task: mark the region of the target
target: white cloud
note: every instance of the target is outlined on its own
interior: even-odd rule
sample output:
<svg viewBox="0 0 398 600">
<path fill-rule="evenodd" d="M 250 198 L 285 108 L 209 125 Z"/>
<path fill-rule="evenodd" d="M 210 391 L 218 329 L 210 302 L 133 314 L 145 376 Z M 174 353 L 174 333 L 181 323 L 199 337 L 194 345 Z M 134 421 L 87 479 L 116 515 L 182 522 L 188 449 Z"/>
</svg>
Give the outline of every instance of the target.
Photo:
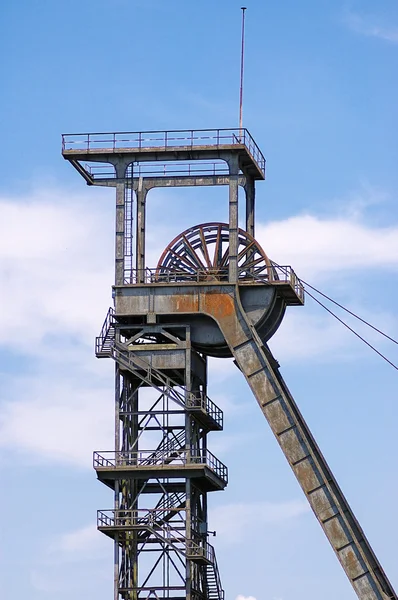
<svg viewBox="0 0 398 600">
<path fill-rule="evenodd" d="M 3 309 L 0 314 L 0 342 L 28 354 L 36 354 L 38 345 L 45 343 L 45 337 L 58 335 L 69 336 L 91 345 L 93 337 L 99 330 L 111 301 L 111 286 L 113 282 L 114 258 L 114 190 L 88 189 L 83 193 L 70 193 L 58 190 L 40 190 L 19 198 L 6 197 L 0 198 L 0 285 Z M 160 255 L 168 232 L 156 229 L 152 234 L 151 257 Z"/>
<path fill-rule="evenodd" d="M 49 192 L 41 191 L 22 198 L 0 198 L 0 211 L 2 215 L 0 226 L 0 285 L 4 309 L 0 315 L 0 343 L 33 355 L 46 336 L 61 334 L 79 337 L 86 342 L 91 339 L 103 317 L 111 296 L 110 287 L 112 280 L 113 226 L 109 223 L 113 202 L 99 190 L 94 190 L 100 192 L 99 205 L 104 198 L 109 207 L 99 209 L 90 193 L 69 195 L 59 191 Z"/>
<path fill-rule="evenodd" d="M 84 557 L 85 560 L 96 559 L 108 553 L 109 547 L 109 542 L 108 538 L 98 531 L 95 525 L 88 525 L 77 530 L 63 534 L 55 541 L 50 546 L 50 554 L 56 555 L 59 560 L 70 560 L 77 561 Z"/>
<path fill-rule="evenodd" d="M 31 374 L 19 372 L 18 377 L 4 376 L 0 397 L 0 446 L 22 455 L 25 462 L 42 460 L 86 467 L 92 466 L 92 451 L 113 448 L 113 390 L 111 361 L 98 361 L 94 356 L 94 338 L 100 329 L 111 300 L 111 287 L 113 280 L 114 192 L 88 188 L 83 192 L 68 192 L 57 190 L 39 190 L 18 198 L 0 197 L 0 283 L 2 310 L 0 314 L 0 346 L 12 351 L 11 360 L 17 360 L 20 355 L 29 357 Z M 158 255 L 163 247 L 162 236 L 158 235 L 156 243 L 152 243 L 152 253 Z"/>
<path fill-rule="evenodd" d="M 113 422 L 112 381 L 109 377 L 109 385 L 99 385 L 98 378 L 89 375 L 77 377 L 75 372 L 69 379 L 66 375 L 58 377 L 45 372 L 37 374 L 37 378 L 24 376 L 15 381 L 11 380 L 6 388 L 7 398 L 3 400 L 0 415 L 0 447 L 7 448 L 23 456 L 25 462 L 36 462 L 40 459 L 50 463 L 58 462 L 83 467 L 92 467 L 92 450 L 111 449 L 113 445 Z"/>
<path fill-rule="evenodd" d="M 305 513 L 309 512 L 310 508 L 306 500 L 295 500 L 280 503 L 264 502 L 259 502 L 237 503 L 219 506 L 210 510 L 210 520 L 211 528 L 215 530 L 220 536 L 222 544 L 226 543 L 230 544 L 240 542 L 244 537 L 259 531 L 259 527 L 264 529 L 273 525 L 280 527 L 291 521 L 300 517 Z"/>
<path fill-rule="evenodd" d="M 29 357 L 30 372 L 4 376 L 0 401 L 0 447 L 22 455 L 25 462 L 43 460 L 78 466 L 91 467 L 92 451 L 112 448 L 113 411 L 112 368 L 111 361 L 97 361 L 93 354 L 93 339 L 99 330 L 110 302 L 110 290 L 113 277 L 114 191 L 87 188 L 86 192 L 72 193 L 56 190 L 34 192 L 21 198 L 0 197 L 0 286 L 4 308 L 0 314 L 0 346 L 12 351 L 12 360 L 18 360 L 20 355 Z M 382 227 L 365 225 L 353 214 L 342 218 L 322 218 L 312 215 L 299 216 L 258 226 L 258 238 L 269 255 L 280 264 L 292 264 L 302 278 L 337 281 L 344 272 L 366 273 L 370 269 L 396 270 L 398 263 L 398 226 Z M 341 357 L 352 351 L 346 332 L 341 326 L 310 310 L 292 309 L 271 344 L 282 360 L 328 356 Z M 240 374 L 231 360 L 211 359 L 209 368 L 214 401 L 227 411 L 239 414 L 240 406 L 224 389 L 225 384 Z M 148 240 L 150 251 L 149 264 L 154 264 L 170 237 L 167 231 L 155 225 Z M 218 449 L 224 452 L 236 439 L 231 435 Z M 381 318 L 392 327 L 396 326 L 395 319 L 387 314 Z"/>
<path fill-rule="evenodd" d="M 322 288 L 326 284 L 335 289 L 330 295 L 370 322 L 394 337 L 398 329 L 397 321 L 394 314 L 375 312 L 373 305 L 369 307 L 361 306 L 356 299 L 356 289 L 365 285 L 368 274 L 393 272 L 396 276 L 398 268 L 398 225 L 382 226 L 368 225 L 360 219 L 357 210 L 353 212 L 349 209 L 345 216 L 324 218 L 309 214 L 258 225 L 256 237 L 267 253 L 277 264 L 291 265 L 302 279 Z M 310 357 L 319 360 L 337 361 L 356 356 L 364 350 L 363 344 L 324 310 L 318 310 L 311 298 L 307 295 L 306 308 L 289 308 L 280 328 L 270 342 L 271 349 L 279 354 L 282 360 L 306 360 Z M 318 298 L 372 343 L 382 350 L 385 345 L 385 340 L 323 299 Z M 396 351 L 390 346 L 386 351 L 390 355 Z M 355 200 L 356 208 L 361 207 L 360 198 Z"/>
<path fill-rule="evenodd" d="M 209 376 L 217 383 L 222 383 L 230 378 L 237 370 L 232 358 L 228 359 L 222 358 L 215 358 L 211 357 L 209 360 Z"/>
<path fill-rule="evenodd" d="M 360 356 L 375 356 L 369 348 L 355 335 L 325 311 L 321 312 L 314 307 L 312 300 L 307 299 L 308 311 L 297 309 L 288 311 L 280 327 L 269 343 L 272 352 L 284 361 L 306 361 L 310 358 L 322 362 L 337 362 L 357 359 Z M 329 303 L 329 307 L 355 331 L 393 361 L 398 362 L 397 347 L 380 335 Z M 379 328 L 387 332 L 394 338 L 398 338 L 398 321 L 389 313 L 379 313 L 375 314 L 361 307 L 359 310 L 362 316 L 370 322 L 374 323 L 376 317 Z M 356 307 L 350 306 L 356 311 Z"/>
<path fill-rule="evenodd" d="M 112 561 L 113 547 L 109 539 L 97 530 L 95 525 L 89 525 L 76 530 L 62 534 L 54 538 L 45 540 L 45 545 L 35 558 L 30 574 L 31 583 L 34 589 L 52 597 L 54 592 L 68 592 L 76 594 L 87 593 L 89 598 L 92 591 L 92 580 L 99 581 L 101 585 L 99 594 L 95 597 L 107 598 L 111 594 L 112 586 L 112 579 L 110 575 L 109 566 Z"/>
<path fill-rule="evenodd" d="M 352 335 L 343 326 L 328 315 L 317 315 L 300 312 L 288 312 L 282 324 L 269 343 L 273 353 L 284 361 L 306 361 L 310 358 L 315 357 L 319 360 L 336 361 L 336 359 L 345 360 L 348 354 L 352 353 L 353 343 L 355 349 L 355 342 Z"/>
<path fill-rule="evenodd" d="M 300 278 L 311 282 L 311 278 L 324 279 L 354 271 L 363 271 L 368 272 L 375 268 L 383 270 L 398 270 L 398 224 L 387 227 L 370 226 L 352 218 L 322 218 L 312 215 L 293 216 L 283 221 L 275 221 L 268 224 L 258 224 L 256 236 L 268 256 L 279 265 L 291 265 Z"/>
<path fill-rule="evenodd" d="M 398 27 L 384 24 L 380 24 L 380 19 L 371 15 L 362 15 L 351 11 L 347 11 L 344 16 L 344 22 L 349 28 L 355 32 L 366 36 L 378 38 L 395 44 L 398 43 Z"/>
<path fill-rule="evenodd" d="M 256 600 L 256 598 L 252 596 L 248 596 L 238 595 L 236 598 L 236 600 Z"/>
</svg>

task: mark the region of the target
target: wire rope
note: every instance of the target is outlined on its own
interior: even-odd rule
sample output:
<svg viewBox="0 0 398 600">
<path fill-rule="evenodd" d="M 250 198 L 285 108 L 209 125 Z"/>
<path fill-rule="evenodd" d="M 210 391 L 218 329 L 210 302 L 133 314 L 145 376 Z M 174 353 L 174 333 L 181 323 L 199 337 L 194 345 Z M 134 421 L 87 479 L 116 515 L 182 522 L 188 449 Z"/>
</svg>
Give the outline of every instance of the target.
<svg viewBox="0 0 398 600">
<path fill-rule="evenodd" d="M 311 293 L 307 289 L 308 287 L 325 298 L 363 323 L 394 343 L 398 345 L 398 341 L 393 338 L 364 319 L 352 311 L 348 309 L 319 290 L 307 282 L 301 279 L 298 280 L 303 286 L 307 294 L 325 310 L 365 344 L 395 369 L 398 370 L 398 366 L 389 359 L 362 336 Z M 273 262 L 273 266 L 281 269 L 286 275 L 286 270 L 282 267 Z"/>
<path fill-rule="evenodd" d="M 398 345 L 398 341 L 393 338 L 364 319 L 355 313 L 333 299 L 310 284 L 301 279 L 300 278 L 300 282 L 306 287 L 310 288 L 317 293 L 340 308 L 360 321 L 381 335 Z M 306 292 L 310 295 L 308 291 Z"/>
<path fill-rule="evenodd" d="M 319 300 L 309 292 L 306 289 L 306 293 L 316 302 L 330 314 L 342 324 L 363 342 L 370 348 L 375 352 L 384 360 L 394 368 L 398 371 L 398 366 L 391 361 L 364 338 L 344 321 L 339 317 Z"/>
</svg>

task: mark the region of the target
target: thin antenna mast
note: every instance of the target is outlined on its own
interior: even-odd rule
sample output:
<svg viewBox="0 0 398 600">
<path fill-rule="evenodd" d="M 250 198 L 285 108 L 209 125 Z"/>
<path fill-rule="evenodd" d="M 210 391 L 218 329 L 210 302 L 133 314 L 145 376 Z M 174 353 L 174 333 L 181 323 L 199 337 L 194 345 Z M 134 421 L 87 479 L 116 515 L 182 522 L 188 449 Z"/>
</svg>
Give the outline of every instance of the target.
<svg viewBox="0 0 398 600">
<path fill-rule="evenodd" d="M 242 23 L 241 46 L 241 58 L 240 81 L 240 99 L 239 122 L 239 127 L 242 131 L 243 123 L 243 88 L 244 66 L 244 52 L 245 30 L 245 15 L 246 7 L 241 7 L 242 13 Z M 241 131 L 240 134 L 241 136 Z"/>
</svg>

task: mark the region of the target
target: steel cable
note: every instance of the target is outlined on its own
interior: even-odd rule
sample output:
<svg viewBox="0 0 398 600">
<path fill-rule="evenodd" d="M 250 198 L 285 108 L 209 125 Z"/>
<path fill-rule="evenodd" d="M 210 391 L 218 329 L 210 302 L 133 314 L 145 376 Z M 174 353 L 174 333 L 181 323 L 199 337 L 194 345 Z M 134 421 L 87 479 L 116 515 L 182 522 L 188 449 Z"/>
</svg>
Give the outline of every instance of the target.
<svg viewBox="0 0 398 600">
<path fill-rule="evenodd" d="M 360 321 L 381 335 L 385 337 L 394 343 L 398 345 L 398 341 L 391 337 L 387 334 L 371 324 L 361 317 L 342 305 L 325 294 L 310 284 L 301 279 L 300 278 L 300 282 L 305 286 L 303 287 L 308 287 L 334 304 Z M 308 289 L 306 290 L 309 295 Z"/>
<path fill-rule="evenodd" d="M 309 292 L 306 289 L 306 293 L 316 302 L 330 314 L 335 318 L 356 336 L 370 348 L 375 352 L 384 360 L 394 368 L 398 371 L 398 366 L 391 361 L 364 338 L 339 317 L 319 300 Z"/>
<path fill-rule="evenodd" d="M 359 316 L 325 294 L 310 284 L 301 279 L 299 279 L 305 290 L 307 295 L 309 296 L 323 308 L 357 337 L 385 361 L 398 371 L 398 366 L 391 361 L 364 338 L 343 320 L 312 294 L 308 291 L 308 287 L 357 319 L 381 335 L 398 345 L 398 341 L 374 326 Z M 280 268 L 284 273 L 284 268 L 281 266 L 273 262 L 273 266 Z"/>
</svg>

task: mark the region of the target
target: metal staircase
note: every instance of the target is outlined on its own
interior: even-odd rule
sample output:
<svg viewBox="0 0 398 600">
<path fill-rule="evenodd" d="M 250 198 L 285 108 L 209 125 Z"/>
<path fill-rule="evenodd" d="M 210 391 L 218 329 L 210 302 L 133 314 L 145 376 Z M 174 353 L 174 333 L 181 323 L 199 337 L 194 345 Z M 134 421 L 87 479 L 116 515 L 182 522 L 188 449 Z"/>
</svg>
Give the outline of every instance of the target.
<svg viewBox="0 0 398 600">
<path fill-rule="evenodd" d="M 115 311 L 113 307 L 110 307 L 107 314 L 101 330 L 100 335 L 96 337 L 95 344 L 95 353 L 98 358 L 106 358 L 110 356 L 111 349 L 114 343 L 115 337 Z"/>
<path fill-rule="evenodd" d="M 206 422 L 210 429 L 223 430 L 223 413 L 213 401 L 206 395 L 179 391 L 180 385 L 171 378 L 165 375 L 159 370 L 153 367 L 145 358 L 136 356 L 121 344 L 117 344 L 115 340 L 115 326 L 116 320 L 114 308 L 109 308 L 99 336 L 96 339 L 96 355 L 101 358 L 111 357 L 123 367 L 130 371 L 144 383 L 151 386 L 161 393 L 167 393 L 169 397 L 182 407 L 194 413 L 199 417 L 207 417 Z"/>
<path fill-rule="evenodd" d="M 215 553 L 213 553 L 214 561 L 206 565 L 206 580 L 207 594 L 208 600 L 224 600 L 224 591 L 221 583 L 220 576 L 216 559 Z"/>
<path fill-rule="evenodd" d="M 166 512 L 166 517 L 161 516 L 164 509 L 135 509 L 131 510 L 120 510 L 98 511 L 97 516 L 97 528 L 112 537 L 118 532 L 127 531 L 142 531 L 146 533 L 139 536 L 139 541 L 145 543 L 152 535 L 162 546 L 166 546 L 186 559 L 206 565 L 206 587 L 209 600 L 224 600 L 224 591 L 222 587 L 215 555 L 214 547 L 205 540 L 195 541 L 184 536 L 185 522 L 182 518 L 178 518 L 179 510 L 175 508 L 173 517 L 178 520 L 171 522 Z"/>
<path fill-rule="evenodd" d="M 135 543 L 137 555 L 149 547 L 167 554 L 176 552 L 196 573 L 200 573 L 201 586 L 192 583 L 192 590 L 197 589 L 198 598 L 205 596 L 207 600 L 224 600 L 224 594 L 216 561 L 214 547 L 207 542 L 207 533 L 198 531 L 197 516 L 188 518 L 192 523 L 187 530 L 186 494 L 171 491 L 163 494 L 154 508 L 142 513 L 142 509 L 98 511 L 98 529 L 114 539 L 124 540 L 127 554 Z M 186 429 L 173 426 L 165 428 L 155 450 L 129 450 L 114 452 L 94 453 L 94 467 L 101 478 L 107 481 L 107 474 L 119 470 L 124 473 L 119 475 L 121 479 L 138 477 L 139 472 L 143 480 L 158 468 L 160 477 L 169 477 L 175 476 L 173 469 L 179 468 L 180 477 L 192 468 L 203 467 L 195 473 L 194 485 L 205 485 L 207 489 L 220 489 L 227 484 L 227 468 L 205 448 L 200 449 L 186 441 Z M 155 368 L 152 364 L 151 344 L 140 343 L 136 352 L 131 338 L 122 343 L 116 329 L 120 326 L 112 307 L 108 312 L 100 333 L 96 340 L 96 353 L 98 357 L 112 357 L 118 365 L 120 374 L 136 382 L 136 386 L 150 387 L 176 406 L 176 413 L 191 415 L 208 431 L 223 429 L 223 413 L 205 394 L 197 389 L 189 391 L 182 384 L 169 377 L 167 372 Z M 122 595 L 132 593 L 135 585 L 129 574 L 120 579 L 119 591 Z M 121 396 L 121 410 L 128 414 L 130 409 Z M 121 564 L 123 569 L 128 571 L 128 559 L 123 558 Z M 201 476 L 203 468 L 212 474 Z M 165 490 L 168 484 L 159 484 Z M 189 529 L 191 537 L 185 536 Z M 212 478 L 210 484 L 207 476 Z"/>
<path fill-rule="evenodd" d="M 141 465 L 146 465 L 144 464 L 153 465 L 160 464 L 165 465 L 169 464 L 182 453 L 185 451 L 185 431 L 181 430 L 176 434 L 173 433 L 172 437 L 164 437 L 159 444 L 155 451 L 143 460 L 141 461 Z"/>
<path fill-rule="evenodd" d="M 156 511 L 164 511 L 164 515 L 162 518 L 163 522 L 168 522 L 175 516 L 176 512 L 180 511 L 184 509 L 186 504 L 184 494 L 172 493 L 164 496 L 160 499 L 155 508 Z M 139 541 L 144 541 L 148 537 L 149 533 L 144 531 L 139 537 Z"/>
</svg>

